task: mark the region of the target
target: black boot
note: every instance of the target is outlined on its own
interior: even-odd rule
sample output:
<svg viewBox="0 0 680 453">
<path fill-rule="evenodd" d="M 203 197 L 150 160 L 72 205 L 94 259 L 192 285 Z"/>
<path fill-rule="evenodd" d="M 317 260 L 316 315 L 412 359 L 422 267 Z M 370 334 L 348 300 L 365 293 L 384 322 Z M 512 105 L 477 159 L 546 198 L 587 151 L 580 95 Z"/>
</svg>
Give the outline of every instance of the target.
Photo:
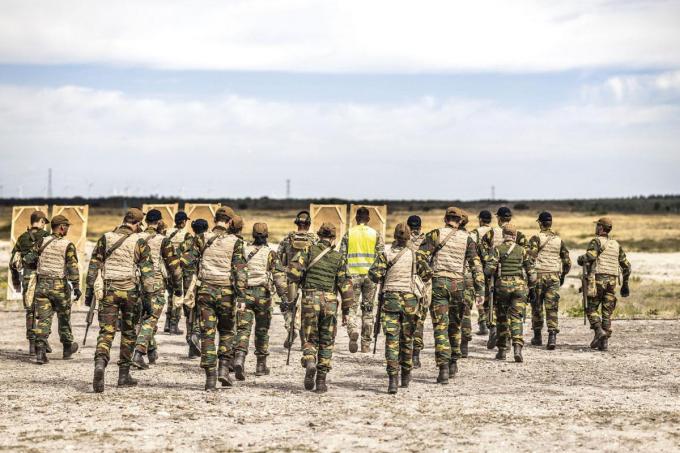
<svg viewBox="0 0 680 453">
<path fill-rule="evenodd" d="M 466 339 L 462 339 L 460 344 L 461 356 L 463 358 L 467 358 L 468 356 L 468 348 L 469 340 Z"/>
<path fill-rule="evenodd" d="M 497 337 L 497 330 L 495 326 L 491 326 L 490 328 L 489 326 L 489 337 L 487 343 L 487 349 L 493 349 L 496 347 Z"/>
<path fill-rule="evenodd" d="M 457 362 L 456 360 L 452 360 L 449 364 L 449 378 L 454 378 L 458 371 Z"/>
<path fill-rule="evenodd" d="M 52 353 L 52 349 L 50 345 L 48 340 L 46 338 L 44 345 L 45 343 L 45 352 L 48 353 Z"/>
<path fill-rule="evenodd" d="M 63 344 L 63 359 L 66 360 L 71 359 L 73 354 L 78 351 L 78 344 L 74 342 L 70 343 L 67 343 Z"/>
<path fill-rule="evenodd" d="M 305 340 L 303 331 L 301 329 L 299 333 L 300 345 L 300 351 L 304 351 Z"/>
<path fill-rule="evenodd" d="M 166 312 L 166 316 L 165 320 L 164 329 L 163 328 L 164 333 L 170 333 L 170 327 L 171 321 L 170 319 L 171 317 L 169 312 Z"/>
<path fill-rule="evenodd" d="M 36 354 L 36 349 L 35 340 L 29 340 L 29 355 L 31 356 L 35 356 Z"/>
<path fill-rule="evenodd" d="M 315 392 L 318 393 L 326 393 L 328 389 L 326 383 L 326 373 L 324 372 L 319 371 L 316 375 L 316 385 Z"/>
<path fill-rule="evenodd" d="M 437 379 L 437 383 L 444 385 L 448 384 L 449 378 L 449 365 L 445 364 L 439 366 L 439 373 Z"/>
<path fill-rule="evenodd" d="M 554 350 L 556 347 L 556 334 L 558 334 L 554 331 L 549 331 L 548 334 L 547 349 L 550 350 Z"/>
<path fill-rule="evenodd" d="M 132 361 L 132 365 L 136 367 L 136 368 L 140 370 L 144 370 L 149 369 L 149 367 L 147 363 L 146 363 L 144 359 L 144 355 L 140 352 L 136 350 L 135 350 L 133 354 Z"/>
<path fill-rule="evenodd" d="M 486 321 L 481 321 L 479 324 L 479 328 L 477 332 L 476 331 L 476 335 L 488 335 L 488 331 L 489 333 L 487 326 Z"/>
<path fill-rule="evenodd" d="M 498 360 L 505 360 L 506 358 L 506 349 L 504 348 L 499 348 L 495 357 Z"/>
<path fill-rule="evenodd" d="M 216 386 L 217 374 L 215 368 L 208 368 L 210 369 L 205 369 L 206 375 L 205 391 L 216 391 Z"/>
<path fill-rule="evenodd" d="M 227 386 L 232 387 L 233 383 L 229 375 L 229 360 L 225 358 L 220 358 L 218 361 L 217 379 L 221 382 L 222 386 Z"/>
<path fill-rule="evenodd" d="M 155 365 L 158 357 L 158 354 L 157 349 L 153 349 L 149 350 L 147 355 L 148 357 L 148 363 L 151 365 Z"/>
<path fill-rule="evenodd" d="M 399 376 L 395 375 L 389 375 L 388 378 L 388 394 L 396 394 L 398 390 L 397 381 Z"/>
<path fill-rule="evenodd" d="M 600 325 L 597 325 L 594 330 L 594 337 L 590 344 L 590 349 L 595 349 L 599 348 L 600 343 L 601 339 L 607 335 Z"/>
<path fill-rule="evenodd" d="M 314 382 L 316 371 L 316 363 L 312 360 L 307 360 L 305 364 L 305 369 L 304 388 L 307 390 L 314 390 Z"/>
<path fill-rule="evenodd" d="M 514 357 L 514 361 L 519 363 L 523 362 L 522 349 L 522 345 L 520 344 L 514 344 L 513 347 Z"/>
<path fill-rule="evenodd" d="M 129 387 L 136 386 L 138 382 L 130 376 L 130 368 L 127 366 L 123 367 L 119 367 L 118 387 Z"/>
<path fill-rule="evenodd" d="M 409 385 L 411 376 L 411 370 L 405 369 L 406 368 L 401 368 L 401 387 L 406 389 Z"/>
<path fill-rule="evenodd" d="M 599 345 L 598 348 L 601 351 L 607 351 L 608 349 L 608 336 L 605 335 L 601 340 Z"/>
<path fill-rule="evenodd" d="M 412 357 L 413 364 L 413 368 L 416 369 L 420 368 L 421 366 L 420 357 L 419 359 L 420 351 L 421 350 L 414 350 L 413 353 L 413 359 Z"/>
<path fill-rule="evenodd" d="M 540 346 L 544 343 L 542 343 L 542 338 L 541 329 L 534 329 L 534 335 L 531 341 L 531 344 L 535 346 Z"/>
<path fill-rule="evenodd" d="M 257 356 L 257 362 L 255 375 L 258 376 L 269 375 L 271 370 L 267 367 L 266 363 L 267 357 L 265 356 Z"/>
<path fill-rule="evenodd" d="M 188 357 L 190 359 L 198 358 L 202 355 L 200 351 L 190 340 L 189 344 L 189 348 Z"/>
<path fill-rule="evenodd" d="M 171 322 L 170 327 L 170 334 L 173 335 L 183 335 L 184 333 L 184 331 L 180 329 L 178 323 L 176 322 Z"/>
<path fill-rule="evenodd" d="M 245 381 L 244 364 L 246 354 L 242 351 L 236 351 L 234 356 L 233 367 L 236 379 L 240 381 Z"/>
<path fill-rule="evenodd" d="M 101 358 L 95 358 L 95 365 L 93 381 L 93 391 L 96 393 L 102 393 L 104 390 L 104 383 L 106 363 L 105 359 Z"/>
<path fill-rule="evenodd" d="M 38 344 L 36 347 L 36 359 L 35 363 L 40 365 L 45 364 L 47 364 L 49 361 L 46 354 L 46 348 L 44 344 Z"/>
</svg>

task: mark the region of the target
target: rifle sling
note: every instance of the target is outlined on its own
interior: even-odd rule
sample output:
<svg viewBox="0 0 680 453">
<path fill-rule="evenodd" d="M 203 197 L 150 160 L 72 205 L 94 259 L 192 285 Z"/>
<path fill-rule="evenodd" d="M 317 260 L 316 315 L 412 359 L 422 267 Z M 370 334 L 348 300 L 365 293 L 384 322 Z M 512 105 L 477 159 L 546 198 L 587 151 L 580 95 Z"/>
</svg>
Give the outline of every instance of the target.
<svg viewBox="0 0 680 453">
<path fill-rule="evenodd" d="M 326 254 L 332 250 L 332 247 L 329 246 L 329 247 L 325 249 L 316 256 L 307 267 L 307 272 L 323 258 Z"/>
<path fill-rule="evenodd" d="M 113 253 L 117 248 L 119 248 L 132 233 L 127 233 L 129 234 L 124 234 L 124 236 L 114 243 L 111 248 L 108 249 L 105 253 L 104 257 L 104 261 L 106 261 Z"/>
</svg>

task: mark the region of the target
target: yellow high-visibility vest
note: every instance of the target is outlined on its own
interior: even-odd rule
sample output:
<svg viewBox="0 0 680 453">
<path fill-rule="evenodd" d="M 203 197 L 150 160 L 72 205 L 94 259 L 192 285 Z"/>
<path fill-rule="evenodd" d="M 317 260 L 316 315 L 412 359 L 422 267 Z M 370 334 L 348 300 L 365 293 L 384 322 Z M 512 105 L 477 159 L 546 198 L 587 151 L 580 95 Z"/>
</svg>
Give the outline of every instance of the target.
<svg viewBox="0 0 680 453">
<path fill-rule="evenodd" d="M 349 229 L 348 238 L 347 260 L 349 273 L 352 275 L 367 275 L 369 270 L 376 258 L 375 249 L 377 241 L 377 231 L 366 225 L 358 225 Z"/>
</svg>

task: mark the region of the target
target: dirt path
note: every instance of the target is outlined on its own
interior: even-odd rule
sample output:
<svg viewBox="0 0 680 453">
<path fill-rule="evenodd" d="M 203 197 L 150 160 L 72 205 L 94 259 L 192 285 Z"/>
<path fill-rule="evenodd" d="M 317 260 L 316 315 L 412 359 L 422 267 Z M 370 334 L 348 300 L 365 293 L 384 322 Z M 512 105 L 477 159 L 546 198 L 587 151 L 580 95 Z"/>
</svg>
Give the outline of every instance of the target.
<svg viewBox="0 0 680 453">
<path fill-rule="evenodd" d="M 671 451 L 680 449 L 680 321 L 617 321 L 609 353 L 592 352 L 585 346 L 591 333 L 576 318 L 564 321 L 557 351 L 525 347 L 525 363 L 497 362 L 476 336 L 469 359 L 462 361 L 460 375 L 448 386 L 436 385 L 431 330 L 428 334 L 423 368 L 416 370 L 411 387 L 395 396 L 387 395 L 382 355 L 348 354 L 346 333 L 340 332 L 328 394 L 321 396 L 303 390 L 298 350 L 293 352 L 292 365 L 285 367 L 282 317 L 274 316 L 270 376 L 257 378 L 251 374 L 234 388 L 207 395 L 202 389 L 205 378 L 196 361 L 186 360 L 183 338 L 159 334 L 161 357 L 153 370 L 133 373 L 140 381 L 138 388 L 118 390 L 112 385 L 117 375 L 115 361 L 107 370 L 107 391 L 99 396 L 91 393 L 92 360 L 97 328 L 90 334 L 89 345 L 70 362 L 61 361 L 61 349 L 54 331 L 51 340 L 54 350 L 50 364 L 40 367 L 29 362 L 22 330 L 22 312 L 0 312 L 3 333 L 0 346 L 0 449 L 15 451 L 103 450 L 180 451 L 203 449 L 227 450 L 416 451 L 592 451 Z M 76 338 L 82 339 L 85 312 L 74 313 Z M 247 371 L 254 372 L 254 356 L 248 355 Z"/>
</svg>

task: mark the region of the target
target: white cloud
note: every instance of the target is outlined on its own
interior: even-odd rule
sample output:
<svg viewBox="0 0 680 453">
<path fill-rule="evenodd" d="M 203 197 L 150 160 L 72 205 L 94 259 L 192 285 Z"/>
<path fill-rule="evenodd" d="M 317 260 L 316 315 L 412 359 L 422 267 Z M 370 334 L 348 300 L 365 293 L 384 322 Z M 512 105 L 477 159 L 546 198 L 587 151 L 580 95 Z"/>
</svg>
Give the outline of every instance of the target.
<svg viewBox="0 0 680 453">
<path fill-rule="evenodd" d="M 662 0 L 615 2 L 605 0 L 493 1 L 453 2 L 449 0 L 432 0 L 419 2 L 342 0 L 323 2 L 308 0 L 241 0 L 226 2 L 143 1 L 43 1 L 5 0 L 0 17 L 0 61 L 6 63 L 107 63 L 170 68 L 344 72 L 546 71 L 609 66 L 639 68 L 680 66 L 680 2 Z"/>
</svg>

